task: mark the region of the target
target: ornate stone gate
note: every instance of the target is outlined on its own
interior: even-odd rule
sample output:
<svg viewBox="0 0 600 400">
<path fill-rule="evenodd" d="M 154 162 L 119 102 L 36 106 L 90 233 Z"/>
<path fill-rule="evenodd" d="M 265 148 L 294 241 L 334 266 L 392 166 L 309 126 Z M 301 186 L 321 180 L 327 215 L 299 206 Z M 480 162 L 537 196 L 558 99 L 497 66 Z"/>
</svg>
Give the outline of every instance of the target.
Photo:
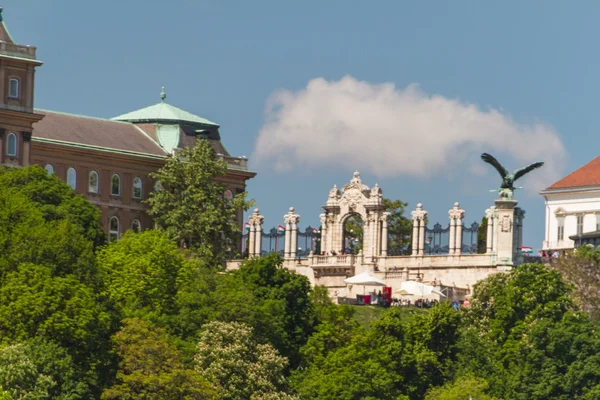
<svg viewBox="0 0 600 400">
<path fill-rule="evenodd" d="M 335 185 L 330 191 L 328 200 L 324 207 L 325 213 L 320 215 L 321 225 L 321 251 L 326 254 L 334 252 L 340 254 L 344 252 L 344 226 L 347 219 L 354 215 L 359 215 L 364 223 L 363 234 L 363 255 L 368 258 L 387 256 L 387 220 L 389 213 L 385 211 L 385 207 L 383 202 L 382 191 L 377 184 L 371 189 L 362 183 L 359 172 L 355 172 L 350 182 L 344 186 L 341 192 Z"/>
</svg>

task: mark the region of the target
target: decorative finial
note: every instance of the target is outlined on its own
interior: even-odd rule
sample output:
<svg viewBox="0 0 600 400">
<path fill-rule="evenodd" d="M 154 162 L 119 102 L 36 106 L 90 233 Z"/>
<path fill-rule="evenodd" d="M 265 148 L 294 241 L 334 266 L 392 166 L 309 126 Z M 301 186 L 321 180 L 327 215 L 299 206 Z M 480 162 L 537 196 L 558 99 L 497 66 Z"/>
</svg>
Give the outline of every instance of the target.
<svg viewBox="0 0 600 400">
<path fill-rule="evenodd" d="M 162 90 L 160 96 L 162 102 L 165 102 L 166 96 L 165 88 L 163 85 Z"/>
<path fill-rule="evenodd" d="M 2 11 L 3 13 L 3 9 L 1 6 L 0 8 L 0 22 L 4 21 L 3 20 Z"/>
<path fill-rule="evenodd" d="M 294 207 L 290 207 L 289 210 L 290 213 L 294 213 L 295 212 L 295 208 Z"/>
</svg>

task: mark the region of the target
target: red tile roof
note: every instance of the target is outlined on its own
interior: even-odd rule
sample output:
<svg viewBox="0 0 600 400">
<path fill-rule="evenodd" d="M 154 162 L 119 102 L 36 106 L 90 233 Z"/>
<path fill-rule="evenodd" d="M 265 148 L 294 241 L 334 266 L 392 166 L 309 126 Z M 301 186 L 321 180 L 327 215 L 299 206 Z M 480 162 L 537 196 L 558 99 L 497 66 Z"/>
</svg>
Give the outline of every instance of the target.
<svg viewBox="0 0 600 400">
<path fill-rule="evenodd" d="M 547 188 L 546 190 L 586 187 L 600 186 L 600 155 L 590 162 Z"/>
<path fill-rule="evenodd" d="M 121 122 L 54 112 L 36 109 L 36 113 L 46 115 L 43 119 L 34 125 L 33 134 L 34 138 L 48 139 L 118 150 L 130 152 L 144 153 L 155 156 L 166 156 L 165 151 L 153 140 L 133 124 L 126 122 Z"/>
</svg>

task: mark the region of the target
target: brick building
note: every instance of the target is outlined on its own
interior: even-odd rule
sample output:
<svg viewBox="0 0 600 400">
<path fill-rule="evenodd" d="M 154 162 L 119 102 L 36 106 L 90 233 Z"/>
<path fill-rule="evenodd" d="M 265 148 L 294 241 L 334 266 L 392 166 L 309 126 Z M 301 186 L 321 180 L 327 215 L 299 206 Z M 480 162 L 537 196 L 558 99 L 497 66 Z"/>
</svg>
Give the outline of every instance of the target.
<svg viewBox="0 0 600 400">
<path fill-rule="evenodd" d="M 0 8 L 0 150 L 0 164 L 14 166 L 40 165 L 66 182 L 77 192 L 99 207 L 106 232 L 112 240 L 128 229 L 143 229 L 153 225 L 143 201 L 155 185 L 149 174 L 159 169 L 176 149 L 194 145 L 199 140 L 208 140 L 220 158 L 228 163 L 228 174 L 221 179 L 227 188 L 224 197 L 245 191 L 246 181 L 256 175 L 248 170 L 246 157 L 231 157 L 222 143 L 218 124 L 192 114 L 167 103 L 164 88 L 159 103 L 109 119 L 86 117 L 51 111 L 34 109 L 34 69 L 43 63 L 36 59 L 36 47 L 16 45 L 3 22 Z M 239 216 L 240 228 L 242 223 L 242 211 Z"/>
</svg>

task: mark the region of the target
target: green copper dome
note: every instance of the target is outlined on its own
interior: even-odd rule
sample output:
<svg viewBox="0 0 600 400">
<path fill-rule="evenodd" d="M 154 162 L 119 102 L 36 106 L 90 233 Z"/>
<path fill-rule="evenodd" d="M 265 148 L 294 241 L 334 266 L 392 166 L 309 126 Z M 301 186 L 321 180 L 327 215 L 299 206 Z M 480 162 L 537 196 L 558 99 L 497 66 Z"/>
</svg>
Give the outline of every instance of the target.
<svg viewBox="0 0 600 400">
<path fill-rule="evenodd" d="M 113 118 L 111 119 L 117 121 L 138 122 L 184 122 L 218 127 L 219 125 L 213 122 L 166 103 L 165 100 L 166 96 L 163 86 L 163 90 L 161 93 L 161 102 L 157 104 L 131 112 Z"/>
</svg>

